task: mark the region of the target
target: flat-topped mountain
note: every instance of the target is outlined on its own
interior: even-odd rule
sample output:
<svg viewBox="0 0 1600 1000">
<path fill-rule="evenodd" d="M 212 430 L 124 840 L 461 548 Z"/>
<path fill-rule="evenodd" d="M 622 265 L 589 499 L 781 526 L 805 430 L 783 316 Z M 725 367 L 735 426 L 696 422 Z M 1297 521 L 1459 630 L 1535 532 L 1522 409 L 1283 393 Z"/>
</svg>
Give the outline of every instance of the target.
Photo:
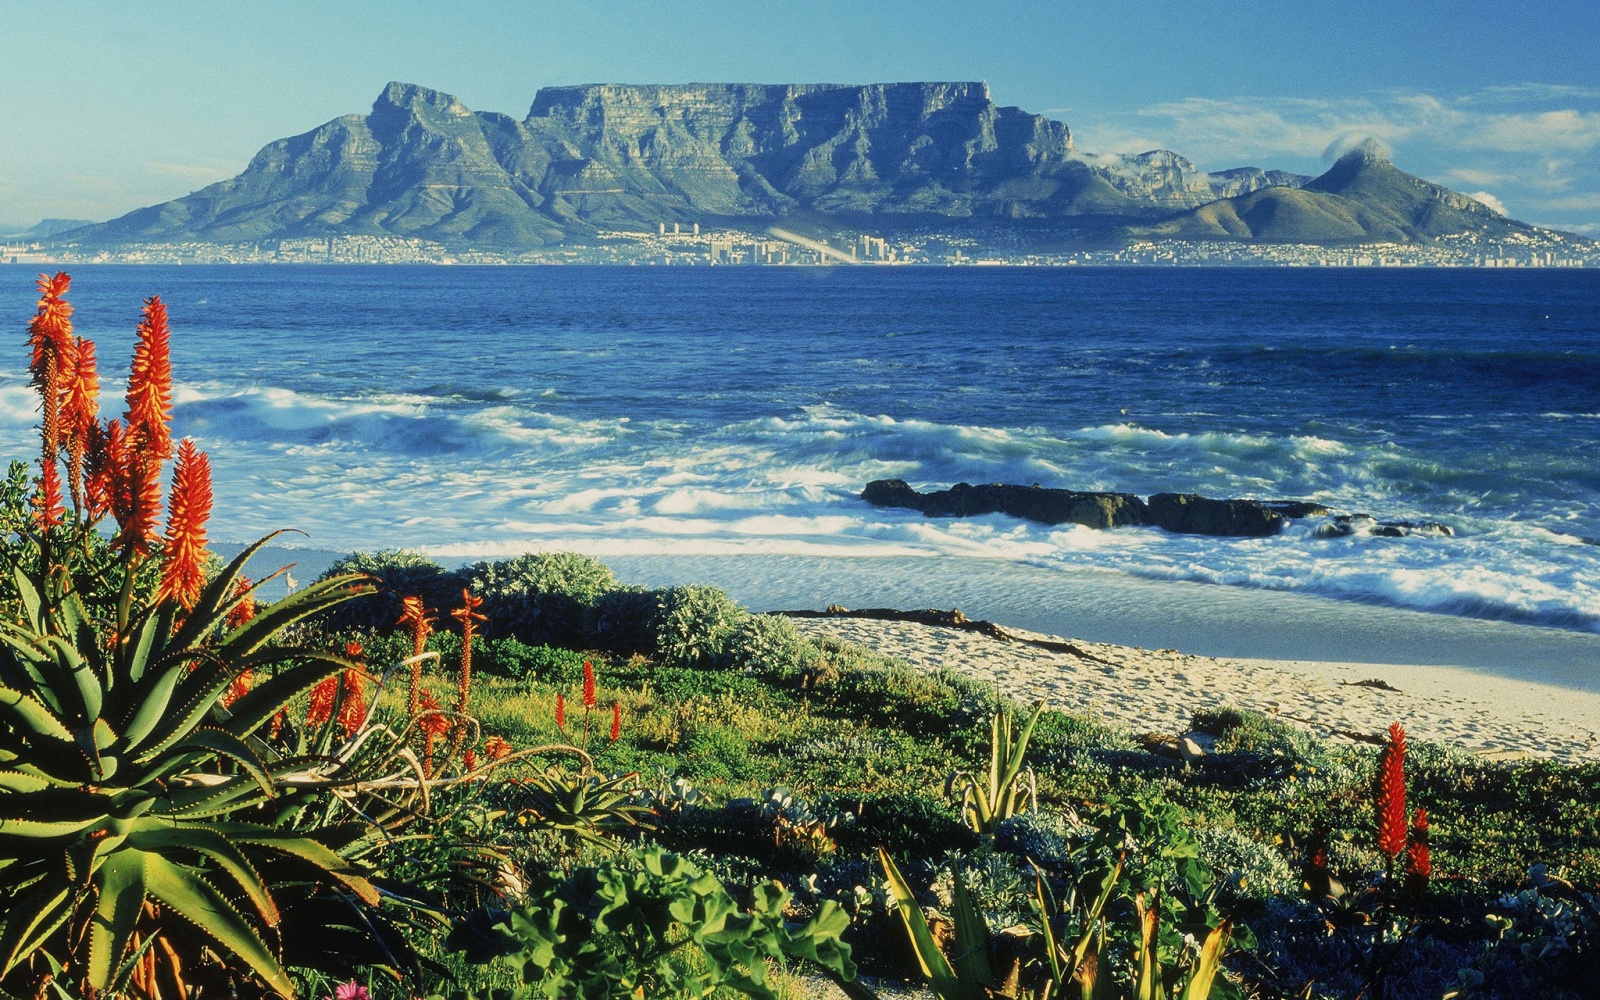
<svg viewBox="0 0 1600 1000">
<path fill-rule="evenodd" d="M 139 210 L 75 236 L 89 243 L 188 240 L 224 242 L 336 234 L 387 234 L 497 246 L 541 245 L 600 228 L 711 220 L 760 220 L 790 215 L 1056 219 L 1083 216 L 1159 219 L 1170 211 L 1305 178 L 1247 167 L 1210 175 L 1166 150 L 1133 156 L 1097 156 L 1076 151 L 1067 125 L 992 101 L 986 83 L 958 82 L 849 85 L 590 85 L 541 89 L 524 119 L 470 110 L 450 95 L 398 82 L 386 86 L 369 114 L 343 116 L 304 134 L 267 144 L 240 175 L 171 202 Z"/>
<path fill-rule="evenodd" d="M 1166 149 L 1126 156 L 1078 151 L 1066 124 L 995 102 L 981 81 L 859 85 L 787 84 L 590 85 L 542 88 L 524 119 L 469 109 L 451 95 L 409 84 L 390 83 L 366 115 L 348 115 L 264 147 L 241 174 L 186 196 L 69 234 L 83 245 L 195 241 L 226 243 L 339 235 L 395 235 L 490 248 L 535 247 L 583 237 L 603 229 L 653 229 L 660 223 L 761 226 L 784 217 L 820 225 L 870 225 L 879 230 L 1019 227 L 1038 232 L 1321 243 L 1369 240 L 1423 241 L 1446 233 L 1530 230 L 1461 195 L 1402 173 L 1369 150 L 1343 160 L 1319 179 L 1247 166 L 1209 174 Z"/>
</svg>

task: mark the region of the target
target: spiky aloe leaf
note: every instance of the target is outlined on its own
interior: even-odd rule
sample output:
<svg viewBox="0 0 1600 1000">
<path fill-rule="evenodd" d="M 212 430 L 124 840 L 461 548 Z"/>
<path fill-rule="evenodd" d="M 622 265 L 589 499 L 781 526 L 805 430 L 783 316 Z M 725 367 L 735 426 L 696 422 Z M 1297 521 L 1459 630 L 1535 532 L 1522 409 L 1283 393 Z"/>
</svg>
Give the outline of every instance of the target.
<svg viewBox="0 0 1600 1000">
<path fill-rule="evenodd" d="M 880 847 L 879 858 L 895 905 L 906 927 L 920 966 L 933 991 L 944 1000 L 982 1000 L 975 986 L 963 984 L 948 960 L 937 944 L 909 885 L 885 850 Z"/>
<path fill-rule="evenodd" d="M 5 685 L 0 685 L 0 717 L 26 733 L 52 740 L 70 744 L 74 742 L 74 735 L 70 729 L 32 693 L 26 693 Z"/>
<path fill-rule="evenodd" d="M 261 938 L 240 914 L 208 881 L 157 854 L 145 854 L 147 892 L 246 964 L 270 986 L 286 997 L 294 996 L 293 984 Z"/>
<path fill-rule="evenodd" d="M 53 880 L 35 887 L 9 903 L 0 921 L 0 977 L 8 974 L 17 964 L 35 951 L 68 917 L 72 909 L 72 887 Z"/>
<path fill-rule="evenodd" d="M 145 898 L 145 856 L 140 852 L 123 850 L 113 854 L 100 865 L 94 879 L 97 895 L 95 910 L 90 922 L 87 978 L 89 985 L 100 991 L 108 989 L 140 916 Z"/>
<path fill-rule="evenodd" d="M 29 624 L 35 633 L 42 633 L 46 632 L 43 614 L 43 599 L 33 580 L 20 566 L 13 565 L 12 570 L 13 581 L 18 591 Z"/>
<path fill-rule="evenodd" d="M 1035 702 L 1029 717 L 1018 734 L 1012 739 L 1009 712 L 1006 719 L 1006 754 L 995 796 L 997 800 L 1003 795 L 1008 795 L 1025 763 L 1027 748 L 1044 707 L 1043 702 Z M 996 762 L 999 761 L 997 744 Z"/>
<path fill-rule="evenodd" d="M 321 843 L 305 836 L 248 824 L 217 824 L 215 828 L 237 843 L 265 847 L 309 863 L 326 875 L 344 884 L 362 900 L 370 905 L 377 905 L 380 898 L 376 887 L 367 879 L 357 874 L 355 868 L 348 860 Z"/>
<path fill-rule="evenodd" d="M 330 653 L 304 650 L 281 650 L 279 659 L 291 659 L 300 661 L 254 687 L 233 704 L 230 717 L 224 724 L 228 731 L 240 738 L 248 736 L 267 723 L 296 697 L 308 691 L 321 681 L 346 669 L 361 667 L 356 662 Z"/>
<path fill-rule="evenodd" d="M 958 862 L 953 867 L 954 883 L 952 913 L 954 928 L 954 954 L 951 959 L 952 966 L 964 982 L 986 985 L 992 985 L 996 979 L 990 952 L 991 936 L 984 916 L 973 903 Z"/>
<path fill-rule="evenodd" d="M 164 777 L 172 772 L 171 766 L 180 766 L 186 755 L 198 751 L 204 751 L 233 761 L 254 781 L 269 798 L 276 794 L 264 761 L 248 744 L 222 729 L 206 726 L 195 730 L 182 742 L 173 748 L 170 757 L 169 768 L 157 768 L 152 776 Z"/>
<path fill-rule="evenodd" d="M 1162 986 L 1159 974 L 1159 963 L 1156 951 L 1157 946 L 1156 933 L 1159 920 L 1159 897 L 1153 897 L 1148 907 L 1142 894 L 1135 899 L 1136 916 L 1139 924 L 1140 936 L 1136 990 L 1137 1000 L 1162 1000 Z"/>
<path fill-rule="evenodd" d="M 140 822 L 127 839 L 127 845 L 135 852 L 152 852 L 187 851 L 202 855 L 214 862 L 240 886 L 267 926 L 276 926 L 280 918 L 279 910 L 267 886 L 248 858 L 236 844 L 209 826 L 185 823 L 175 825 L 165 817 L 154 817 Z"/>
<path fill-rule="evenodd" d="M 224 637 L 218 648 L 236 656 L 252 652 L 269 642 L 283 630 L 337 604 L 376 592 L 377 588 L 370 578 L 359 574 L 347 574 L 319 581 L 278 601 L 259 611 L 256 617 L 234 629 Z"/>
<path fill-rule="evenodd" d="M 1182 995 L 1182 1000 L 1208 1000 L 1214 981 L 1220 969 L 1221 959 L 1232 929 L 1231 919 L 1225 919 L 1208 935 L 1196 964 L 1193 974 Z"/>
<path fill-rule="evenodd" d="M 220 572 L 205 587 L 185 623 L 174 638 L 174 642 L 185 647 L 196 644 L 237 605 L 257 590 L 262 584 L 287 570 L 280 570 L 252 586 L 245 595 L 236 595 L 234 591 L 246 565 L 264 547 L 286 531 L 280 530 L 271 533 L 246 547 Z"/>
</svg>

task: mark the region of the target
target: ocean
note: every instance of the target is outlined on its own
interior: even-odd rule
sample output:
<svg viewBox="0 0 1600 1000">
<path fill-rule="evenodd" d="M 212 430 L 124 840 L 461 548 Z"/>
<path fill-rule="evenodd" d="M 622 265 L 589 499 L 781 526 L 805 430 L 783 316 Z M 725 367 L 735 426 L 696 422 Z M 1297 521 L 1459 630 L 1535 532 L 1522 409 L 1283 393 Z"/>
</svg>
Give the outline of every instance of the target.
<svg viewBox="0 0 1600 1000">
<path fill-rule="evenodd" d="M 1600 273 L 1582 270 L 846 268 L 76 267 L 71 299 L 79 332 L 98 341 L 104 382 L 120 390 L 142 297 L 158 293 L 170 305 L 176 385 L 175 428 L 211 453 L 217 500 L 212 537 L 239 543 L 283 526 L 306 532 L 297 544 L 323 550 L 416 547 L 449 561 L 572 548 L 626 564 L 662 566 L 661 559 L 878 557 L 912 574 L 900 599 L 947 605 L 934 583 L 949 572 L 930 573 L 925 593 L 914 586 L 916 560 L 980 567 L 996 580 L 1181 582 L 1218 585 L 1212 593 L 1281 592 L 1328 602 L 1600 634 Z M 911 511 L 872 508 L 858 498 L 872 479 L 900 477 L 921 488 L 1000 481 L 1081 489 L 1309 499 L 1383 519 L 1437 521 L 1454 537 L 1314 537 L 1312 520 L 1260 540 L 1046 526 L 996 516 L 930 521 Z M 0 308 L 16 330 L 13 349 L 0 359 L 0 452 L 22 458 L 34 453 L 36 399 L 27 385 L 24 327 L 33 310 L 32 272 L 0 268 Z"/>
</svg>

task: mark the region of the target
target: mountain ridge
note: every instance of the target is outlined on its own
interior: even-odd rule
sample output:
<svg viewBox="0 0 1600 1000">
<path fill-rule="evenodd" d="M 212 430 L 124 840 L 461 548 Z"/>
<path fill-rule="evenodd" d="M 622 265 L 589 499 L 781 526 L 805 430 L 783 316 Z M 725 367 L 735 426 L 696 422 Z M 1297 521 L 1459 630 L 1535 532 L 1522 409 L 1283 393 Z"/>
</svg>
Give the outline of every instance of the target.
<svg viewBox="0 0 1600 1000">
<path fill-rule="evenodd" d="M 453 95 L 397 80 L 386 85 L 367 114 L 342 115 L 306 132 L 265 144 L 240 174 L 185 196 L 70 233 L 85 245 L 191 240 L 224 243 L 341 235 L 407 236 L 456 245 L 539 248 L 606 231 L 680 223 L 747 225 L 783 219 L 874 224 L 882 228 L 1001 226 L 1110 236 L 1339 243 L 1381 238 L 1425 242 L 1457 226 L 1500 232 L 1519 227 L 1466 197 L 1394 170 L 1369 169 L 1336 192 L 1331 171 L 1317 178 L 1247 166 L 1208 174 L 1172 150 L 1099 155 L 1078 150 L 1067 124 L 994 101 L 984 81 L 853 84 L 591 84 L 540 88 L 524 118 L 472 110 Z"/>
</svg>

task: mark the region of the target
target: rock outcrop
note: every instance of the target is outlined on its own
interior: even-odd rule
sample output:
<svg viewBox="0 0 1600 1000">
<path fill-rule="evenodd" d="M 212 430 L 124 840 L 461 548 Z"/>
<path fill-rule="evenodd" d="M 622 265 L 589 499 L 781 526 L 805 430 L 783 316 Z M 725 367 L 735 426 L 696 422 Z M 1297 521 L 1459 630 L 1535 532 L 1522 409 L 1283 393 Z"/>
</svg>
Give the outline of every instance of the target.
<svg viewBox="0 0 1600 1000">
<path fill-rule="evenodd" d="M 1382 537 L 1403 537 L 1413 535 L 1452 536 L 1452 528 L 1435 522 L 1380 521 L 1365 514 L 1338 514 L 1320 503 L 1291 500 L 1214 499 L 1194 494 L 1160 493 L 1145 499 L 1130 493 L 1090 492 L 1010 484 L 957 484 L 946 490 L 918 492 L 901 479 L 870 481 L 860 495 L 875 506 L 910 508 L 931 517 L 965 517 L 999 513 L 1049 525 L 1072 523 L 1097 528 L 1152 526 L 1176 533 L 1239 537 L 1265 537 L 1281 533 L 1291 520 L 1313 517 L 1327 518 L 1313 533 L 1323 538 L 1361 534 Z"/>
</svg>

